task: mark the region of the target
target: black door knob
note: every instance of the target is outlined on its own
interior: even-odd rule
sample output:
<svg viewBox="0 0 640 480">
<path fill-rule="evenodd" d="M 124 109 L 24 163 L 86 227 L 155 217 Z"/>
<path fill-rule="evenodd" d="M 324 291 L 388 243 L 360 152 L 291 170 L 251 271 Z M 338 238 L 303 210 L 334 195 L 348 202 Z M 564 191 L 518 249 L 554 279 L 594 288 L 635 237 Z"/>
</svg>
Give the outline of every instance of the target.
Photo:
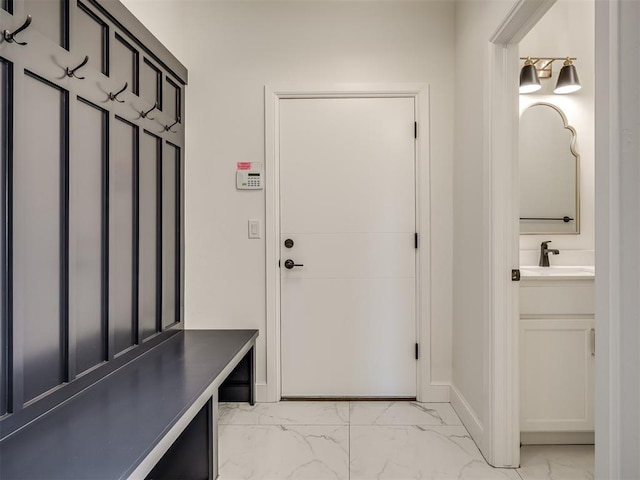
<svg viewBox="0 0 640 480">
<path fill-rule="evenodd" d="M 301 264 L 295 264 L 294 260 L 290 259 L 286 259 L 284 263 L 285 268 L 289 269 L 293 269 L 295 267 L 300 266 L 300 267 L 305 265 Z"/>
</svg>

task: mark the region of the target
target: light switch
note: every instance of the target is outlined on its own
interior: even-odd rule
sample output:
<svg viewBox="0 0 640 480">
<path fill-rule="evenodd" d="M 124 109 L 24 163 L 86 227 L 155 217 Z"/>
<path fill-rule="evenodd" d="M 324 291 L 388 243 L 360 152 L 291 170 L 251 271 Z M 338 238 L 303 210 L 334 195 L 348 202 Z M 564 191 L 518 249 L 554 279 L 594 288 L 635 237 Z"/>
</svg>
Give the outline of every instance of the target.
<svg viewBox="0 0 640 480">
<path fill-rule="evenodd" d="M 248 223 L 248 235 L 249 239 L 260 239 L 261 237 L 261 229 L 260 220 L 249 220 Z"/>
</svg>

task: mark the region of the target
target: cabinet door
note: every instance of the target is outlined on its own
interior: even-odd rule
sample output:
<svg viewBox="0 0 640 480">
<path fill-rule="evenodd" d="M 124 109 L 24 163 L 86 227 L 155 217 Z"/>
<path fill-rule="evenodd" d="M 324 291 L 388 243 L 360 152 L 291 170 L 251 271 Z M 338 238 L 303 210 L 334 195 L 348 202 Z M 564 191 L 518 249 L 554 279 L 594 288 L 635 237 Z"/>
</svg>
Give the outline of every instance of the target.
<svg viewBox="0 0 640 480">
<path fill-rule="evenodd" d="M 528 319 L 520 321 L 521 357 L 521 432 L 541 431 L 549 432 L 558 431 L 573 432 L 593 430 L 594 362 L 593 319 Z"/>
</svg>

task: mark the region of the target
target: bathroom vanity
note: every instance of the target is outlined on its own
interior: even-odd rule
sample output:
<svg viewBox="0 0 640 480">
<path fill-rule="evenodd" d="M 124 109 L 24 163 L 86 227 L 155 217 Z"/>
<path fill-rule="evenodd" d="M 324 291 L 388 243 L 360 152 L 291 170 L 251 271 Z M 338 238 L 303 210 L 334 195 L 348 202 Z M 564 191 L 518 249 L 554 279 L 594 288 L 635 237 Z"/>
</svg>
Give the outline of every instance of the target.
<svg viewBox="0 0 640 480">
<path fill-rule="evenodd" d="M 594 371 L 596 351 L 594 309 L 594 267 L 521 267 L 522 279 L 520 290 L 520 402 L 521 440 L 523 444 L 558 443 L 593 443 L 594 417 Z"/>
</svg>

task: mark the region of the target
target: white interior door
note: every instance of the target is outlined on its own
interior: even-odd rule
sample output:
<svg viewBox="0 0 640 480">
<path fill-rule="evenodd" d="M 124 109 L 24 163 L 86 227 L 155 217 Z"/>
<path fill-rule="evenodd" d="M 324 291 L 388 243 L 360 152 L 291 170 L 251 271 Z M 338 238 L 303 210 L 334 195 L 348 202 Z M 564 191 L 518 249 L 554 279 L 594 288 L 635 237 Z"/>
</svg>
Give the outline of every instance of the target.
<svg viewBox="0 0 640 480">
<path fill-rule="evenodd" d="M 414 102 L 414 98 L 310 98 L 312 99 L 280 99 L 281 342 L 282 397 L 412 397 L 416 396 L 416 370 L 415 349 L 416 337 L 415 302 L 416 288 Z M 286 259 L 302 266 L 285 268 Z M 284 245 L 287 239 L 294 243 L 290 248 Z"/>
</svg>

